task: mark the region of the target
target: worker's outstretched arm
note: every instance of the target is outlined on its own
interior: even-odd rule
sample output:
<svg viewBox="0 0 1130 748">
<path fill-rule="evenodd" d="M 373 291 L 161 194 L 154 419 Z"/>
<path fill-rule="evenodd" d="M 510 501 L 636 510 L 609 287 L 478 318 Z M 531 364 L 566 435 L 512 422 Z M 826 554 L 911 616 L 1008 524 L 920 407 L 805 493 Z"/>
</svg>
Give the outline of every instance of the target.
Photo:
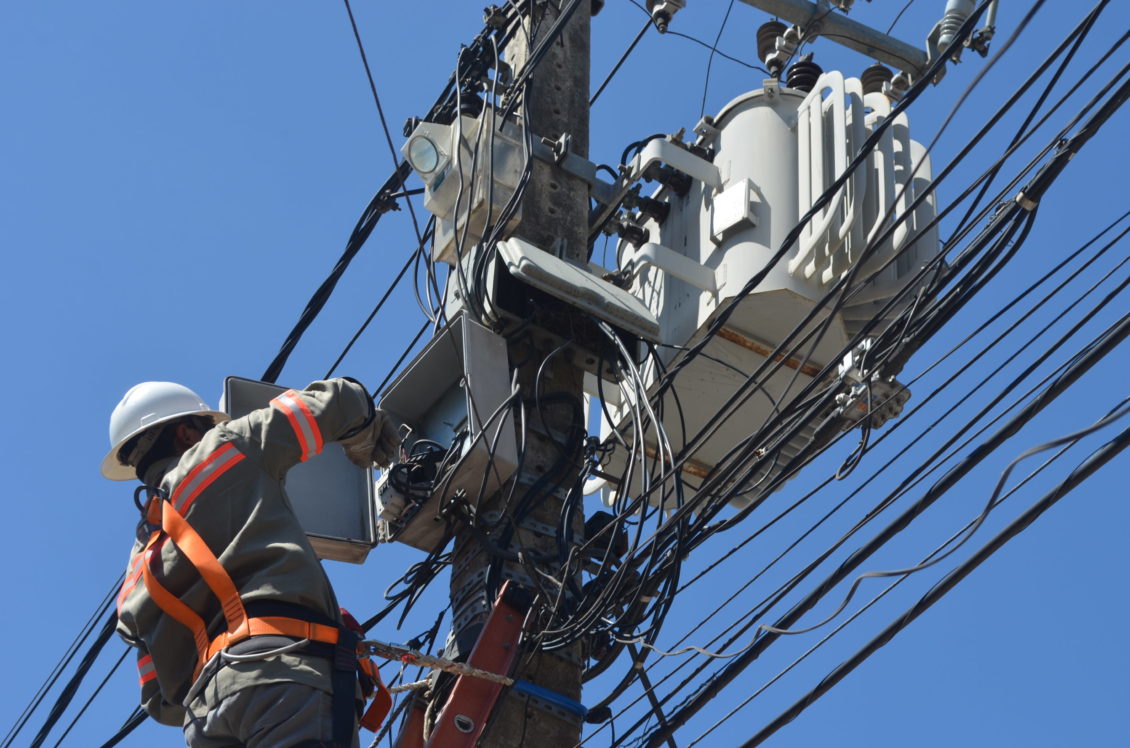
<svg viewBox="0 0 1130 748">
<path fill-rule="evenodd" d="M 326 444 L 337 441 L 342 443 L 351 460 L 360 465 L 385 464 L 394 460 L 399 442 L 394 424 L 383 412 L 376 408 L 364 387 L 352 379 L 336 378 L 312 383 L 304 390 L 289 390 L 272 400 L 270 406 L 253 412 L 242 418 L 222 424 L 217 428 L 228 431 L 239 450 L 260 463 L 270 474 L 280 477 L 291 467 L 320 453 Z"/>
</svg>

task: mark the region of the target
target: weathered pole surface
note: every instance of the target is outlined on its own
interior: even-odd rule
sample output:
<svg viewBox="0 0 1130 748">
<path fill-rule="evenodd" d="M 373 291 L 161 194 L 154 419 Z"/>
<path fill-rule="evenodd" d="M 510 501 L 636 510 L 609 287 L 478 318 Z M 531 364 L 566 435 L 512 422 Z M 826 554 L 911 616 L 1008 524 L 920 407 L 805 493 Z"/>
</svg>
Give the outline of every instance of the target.
<svg viewBox="0 0 1130 748">
<path fill-rule="evenodd" d="M 543 490 L 536 495 L 538 505 L 526 519 L 541 532 L 518 526 L 508 549 L 557 552 L 556 540 L 544 530 L 559 525 L 565 491 L 579 469 L 579 452 L 564 457 L 561 443 L 576 424 L 581 407 L 582 370 L 575 366 L 568 351 L 557 351 L 561 340 L 534 333 L 519 336 L 509 342 L 510 365 L 518 367 L 521 394 L 526 411 L 523 460 L 513 496 L 522 496 L 540 477 L 563 478 L 562 488 L 547 496 Z M 556 139 L 567 133 L 572 151 L 587 158 L 589 135 L 590 1 L 584 0 L 537 66 L 528 85 L 527 111 L 533 137 Z M 544 161 L 535 160 L 522 204 L 522 219 L 513 234 L 540 248 L 580 262 L 587 258 L 589 185 Z M 487 615 L 490 592 L 484 575 L 493 557 L 466 527 L 456 533 L 452 570 L 453 637 L 461 654 L 466 655 Z M 496 708 L 481 745 L 503 747 L 536 745 L 542 748 L 576 745 L 580 737 L 581 723 L 554 715 L 529 703 L 526 696 L 507 690 Z M 514 679 L 527 681 L 574 700 L 580 701 L 582 661 L 580 645 L 558 652 L 523 652 Z M 534 18 L 525 20 L 525 33 L 519 31 L 508 48 L 507 60 L 516 72 L 550 30 L 560 11 L 556 2 L 532 3 Z M 509 485 L 479 504 L 477 514 L 513 512 Z M 530 586 L 528 568 L 509 560 L 502 565 L 504 576 L 516 575 L 523 585 Z M 543 401 L 540 411 L 535 405 L 535 384 Z M 571 520 L 579 532 L 582 520 L 580 512 Z M 544 578 L 532 584 L 546 587 Z"/>
</svg>

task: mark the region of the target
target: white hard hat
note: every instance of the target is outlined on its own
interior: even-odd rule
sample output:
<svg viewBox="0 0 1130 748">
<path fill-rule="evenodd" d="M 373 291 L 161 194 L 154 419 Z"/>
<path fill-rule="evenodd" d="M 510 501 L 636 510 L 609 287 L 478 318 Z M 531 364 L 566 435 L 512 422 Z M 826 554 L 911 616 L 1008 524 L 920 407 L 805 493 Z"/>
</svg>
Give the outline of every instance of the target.
<svg viewBox="0 0 1130 748">
<path fill-rule="evenodd" d="M 101 471 L 104 476 L 112 480 L 132 480 L 136 478 L 134 467 L 121 463 L 118 454 L 122 447 L 135 436 L 153 427 L 183 416 L 198 415 L 211 417 L 216 424 L 229 420 L 230 416 L 222 412 L 213 410 L 196 393 L 180 384 L 168 382 L 143 382 L 131 388 L 123 397 L 111 414 L 109 427 L 110 451 L 102 462 Z"/>
</svg>

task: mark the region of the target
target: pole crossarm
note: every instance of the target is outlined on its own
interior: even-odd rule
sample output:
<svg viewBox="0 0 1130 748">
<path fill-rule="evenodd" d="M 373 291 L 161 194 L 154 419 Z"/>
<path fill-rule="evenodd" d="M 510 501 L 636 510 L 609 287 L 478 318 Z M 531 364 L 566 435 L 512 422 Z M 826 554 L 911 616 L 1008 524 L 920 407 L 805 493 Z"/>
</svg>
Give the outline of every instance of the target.
<svg viewBox="0 0 1130 748">
<path fill-rule="evenodd" d="M 818 4 L 807 0 L 741 0 L 746 4 L 798 25 L 808 33 L 825 36 L 846 47 L 903 71 L 918 79 L 925 71 L 929 61 L 927 53 L 916 47 L 835 12 L 825 3 Z"/>
</svg>

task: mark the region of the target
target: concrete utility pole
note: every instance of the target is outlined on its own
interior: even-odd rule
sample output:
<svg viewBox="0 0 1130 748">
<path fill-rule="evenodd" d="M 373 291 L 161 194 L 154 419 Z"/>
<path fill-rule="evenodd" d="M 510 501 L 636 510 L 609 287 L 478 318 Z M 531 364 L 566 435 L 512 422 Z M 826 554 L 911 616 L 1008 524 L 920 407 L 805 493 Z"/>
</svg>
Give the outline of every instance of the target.
<svg viewBox="0 0 1130 748">
<path fill-rule="evenodd" d="M 543 530 L 559 523 L 565 491 L 580 467 L 577 453 L 562 461 L 561 443 L 581 411 L 582 370 L 574 365 L 565 351 L 552 356 L 541 370 L 540 395 L 554 394 L 539 413 L 533 405 L 535 380 L 542 362 L 555 351 L 560 342 L 536 334 L 509 341 L 509 360 L 519 368 L 520 393 L 527 406 L 524 460 L 518 476 L 517 497 L 558 465 L 557 476 L 563 476 L 565 489 L 537 498 L 540 502 L 525 524 L 542 530 L 518 528 L 509 548 L 556 552 L 555 538 Z M 529 125 L 535 139 L 568 136 L 572 152 L 587 158 L 589 138 L 590 0 L 583 0 L 536 68 L 527 88 Z M 535 160 L 522 205 L 522 220 L 513 234 L 545 250 L 562 251 L 565 258 L 584 262 L 587 258 L 588 184 L 545 161 Z M 456 532 L 452 570 L 453 636 L 460 655 L 469 652 L 491 606 L 484 576 L 492 557 L 466 527 Z M 581 722 L 552 714 L 516 691 L 507 691 L 496 707 L 482 746 L 574 746 L 580 738 Z M 580 644 L 559 652 L 523 652 L 513 676 L 579 702 L 583 662 Z M 507 61 L 519 72 L 532 51 L 547 34 L 567 2 L 530 3 L 533 16 L 508 46 Z M 506 507 L 507 487 L 480 503 L 478 514 L 512 511 Z M 506 562 L 503 575 L 514 575 L 525 586 L 530 586 L 526 570 L 518 563 Z M 580 531 L 583 521 L 579 511 L 572 524 Z"/>
</svg>

